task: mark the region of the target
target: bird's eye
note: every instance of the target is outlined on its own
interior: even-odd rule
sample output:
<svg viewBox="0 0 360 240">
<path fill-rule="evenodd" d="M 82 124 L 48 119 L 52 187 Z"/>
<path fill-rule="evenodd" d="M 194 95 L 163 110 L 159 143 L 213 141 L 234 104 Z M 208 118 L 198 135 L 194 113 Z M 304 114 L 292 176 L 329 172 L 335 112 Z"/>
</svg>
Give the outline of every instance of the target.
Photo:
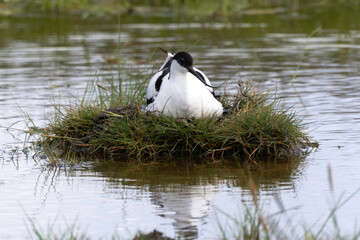
<svg viewBox="0 0 360 240">
<path fill-rule="evenodd" d="M 179 62 L 182 63 L 184 62 L 184 58 L 179 58 Z"/>
</svg>

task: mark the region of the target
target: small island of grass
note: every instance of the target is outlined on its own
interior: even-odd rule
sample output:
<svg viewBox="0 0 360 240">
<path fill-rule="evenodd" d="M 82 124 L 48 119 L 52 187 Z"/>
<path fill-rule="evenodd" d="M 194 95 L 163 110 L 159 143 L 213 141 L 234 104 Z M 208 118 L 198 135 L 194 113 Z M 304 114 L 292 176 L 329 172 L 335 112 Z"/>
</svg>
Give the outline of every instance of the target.
<svg viewBox="0 0 360 240">
<path fill-rule="evenodd" d="M 53 118 L 46 127 L 40 130 L 37 144 L 43 148 L 83 154 L 99 155 L 122 159 L 134 158 L 139 159 L 162 159 L 173 156 L 191 156 L 210 159 L 235 156 L 250 159 L 289 158 L 306 154 L 308 150 L 317 146 L 304 131 L 304 127 L 301 120 L 292 109 L 285 108 L 271 92 L 257 94 L 251 84 L 239 82 L 237 92 L 231 95 L 223 94 L 219 99 L 225 107 L 229 109 L 229 113 L 219 118 L 181 119 L 143 111 L 142 106 L 145 101 L 145 94 L 148 76 L 143 76 L 142 80 L 130 85 L 128 80 L 117 84 L 112 80 L 87 89 L 87 93 L 82 100 L 68 106 L 55 107 L 56 111 Z"/>
</svg>

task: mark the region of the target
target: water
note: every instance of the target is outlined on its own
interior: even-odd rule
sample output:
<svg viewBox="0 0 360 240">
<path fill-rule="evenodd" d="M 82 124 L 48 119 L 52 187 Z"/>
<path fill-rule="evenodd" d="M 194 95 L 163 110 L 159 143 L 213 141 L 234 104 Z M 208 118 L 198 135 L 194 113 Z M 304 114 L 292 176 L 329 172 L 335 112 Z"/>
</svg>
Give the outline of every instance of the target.
<svg viewBox="0 0 360 240">
<path fill-rule="evenodd" d="M 115 231 L 125 239 L 130 238 L 139 230 L 147 232 L 155 228 L 170 237 L 212 239 L 221 235 L 218 225 L 224 225 L 227 230 L 232 224 L 225 215 L 240 216 L 243 210 L 241 206 L 252 204 L 252 199 L 248 185 L 248 174 L 245 167 L 239 168 L 232 166 L 195 166 L 189 169 L 183 169 L 130 166 L 115 162 L 102 163 L 92 162 L 80 164 L 72 171 L 41 167 L 32 158 L 21 152 L 24 133 L 15 129 L 26 129 L 22 112 L 27 112 L 38 126 L 44 126 L 53 111 L 51 103 L 68 102 L 81 96 L 88 81 L 93 79 L 93 74 L 100 72 L 116 74 L 112 66 L 107 64 L 104 57 L 113 57 L 120 54 L 122 63 L 135 69 L 148 66 L 147 60 L 152 56 L 158 66 L 164 57 L 163 53 L 155 48 L 160 47 L 170 50 L 186 50 L 192 53 L 197 67 L 204 71 L 216 86 L 230 78 L 230 86 L 235 86 L 240 74 L 243 79 L 251 79 L 258 89 L 276 88 L 287 104 L 294 105 L 307 124 L 307 130 L 320 144 L 320 148 L 304 160 L 287 163 L 264 163 L 259 166 L 250 165 L 251 174 L 259 188 L 260 198 L 270 212 L 278 211 L 274 196 L 279 196 L 286 208 L 296 208 L 290 212 L 295 224 L 302 223 L 319 228 L 329 211 L 333 199 L 328 182 L 327 166 L 331 165 L 335 190 L 334 198 L 347 197 L 360 188 L 360 182 L 358 162 L 360 155 L 360 42 L 359 19 L 355 12 L 331 8 L 327 9 L 309 9 L 298 12 L 263 15 L 246 15 L 231 20 L 213 19 L 211 23 L 203 23 L 190 19 L 123 17 L 119 28 L 118 20 L 27 17 L 0 17 L 0 126 L 12 129 L 0 128 L 0 231 L 0 239 L 28 238 L 29 218 L 46 231 L 47 226 L 57 222 L 55 232 L 63 230 L 75 223 L 89 235 L 94 238 L 111 236 Z M 351 234 L 360 213 L 358 206 L 360 195 L 355 195 L 337 214 L 342 232 Z"/>
</svg>

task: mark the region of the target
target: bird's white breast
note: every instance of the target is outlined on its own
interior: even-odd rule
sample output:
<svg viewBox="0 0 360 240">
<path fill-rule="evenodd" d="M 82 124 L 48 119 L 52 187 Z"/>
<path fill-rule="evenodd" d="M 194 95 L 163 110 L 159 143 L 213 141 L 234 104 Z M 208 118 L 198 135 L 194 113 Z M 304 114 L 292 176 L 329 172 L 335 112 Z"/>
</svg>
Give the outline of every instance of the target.
<svg viewBox="0 0 360 240">
<path fill-rule="evenodd" d="M 180 68 L 175 65 L 170 72 L 170 77 L 165 77 L 162 84 L 161 89 L 155 101 L 153 106 L 155 110 L 162 112 L 167 115 L 171 115 L 179 117 L 193 117 L 212 116 L 212 115 L 221 116 L 223 109 L 221 103 L 214 98 L 212 94 L 202 82 L 193 75 L 187 71 L 183 71 L 183 68 Z"/>
</svg>

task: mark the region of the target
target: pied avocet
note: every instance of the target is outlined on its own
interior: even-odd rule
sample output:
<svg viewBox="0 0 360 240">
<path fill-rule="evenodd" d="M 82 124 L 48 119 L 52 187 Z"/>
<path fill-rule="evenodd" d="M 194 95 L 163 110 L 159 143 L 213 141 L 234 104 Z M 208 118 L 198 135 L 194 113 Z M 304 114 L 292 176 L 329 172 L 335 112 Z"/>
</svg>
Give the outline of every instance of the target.
<svg viewBox="0 0 360 240">
<path fill-rule="evenodd" d="M 168 56 L 161 68 L 151 79 L 147 91 L 147 110 L 160 112 L 166 115 L 170 115 L 178 117 L 198 117 L 220 116 L 223 112 L 222 104 L 215 98 L 213 88 L 209 80 L 203 72 L 193 67 L 193 59 L 189 53 L 185 52 L 179 52 L 174 55 L 171 53 L 165 51 Z"/>
</svg>

